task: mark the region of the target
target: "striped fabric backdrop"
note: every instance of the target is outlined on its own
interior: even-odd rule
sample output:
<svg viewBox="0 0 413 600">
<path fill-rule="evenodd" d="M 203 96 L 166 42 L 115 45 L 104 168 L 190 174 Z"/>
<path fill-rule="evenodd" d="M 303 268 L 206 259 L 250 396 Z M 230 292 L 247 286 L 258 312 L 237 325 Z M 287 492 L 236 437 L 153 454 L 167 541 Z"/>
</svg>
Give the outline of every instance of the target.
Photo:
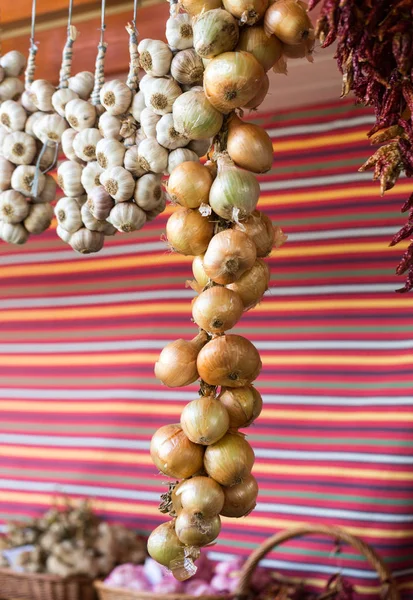
<svg viewBox="0 0 413 600">
<path fill-rule="evenodd" d="M 388 241 L 403 221 L 398 210 L 412 185 L 403 180 L 382 199 L 370 175 L 356 172 L 370 151 L 364 136 L 374 119 L 369 111 L 344 102 L 277 114 L 260 115 L 257 121 L 268 129 L 274 140 L 275 156 L 273 170 L 262 177 L 261 207 L 289 234 L 289 243 L 271 256 L 272 287 L 261 305 L 245 317 L 235 331 L 250 338 L 261 351 L 264 367 L 257 384 L 265 399 L 264 413 L 248 433 L 257 457 L 254 472 L 261 485 L 258 508 L 245 520 L 227 520 L 211 556 L 245 555 L 274 531 L 305 523 L 338 524 L 363 537 L 381 553 L 399 578 L 406 597 L 413 598 L 413 392 L 413 295 L 398 295 L 392 291 L 403 283 L 392 274 L 403 248 L 388 248 Z M 156 507 L 165 482 L 152 465 L 148 449 L 153 430 L 164 424 L 177 422 L 183 405 L 196 396 L 196 386 L 173 390 L 162 387 L 154 378 L 153 365 L 161 348 L 170 340 L 195 335 L 190 319 L 191 290 L 183 284 L 191 275 L 190 258 L 169 253 L 160 239 L 170 209 L 138 234 L 115 236 L 98 256 L 78 257 L 51 232 L 32 238 L 26 247 L 0 246 L 0 387 L 0 519 L 23 518 L 41 513 L 58 493 L 93 497 L 100 513 L 146 533 L 163 520 Z M 316 587 L 339 566 L 357 585 L 362 598 L 377 595 L 378 583 L 372 568 L 352 550 L 344 548 L 339 559 L 332 557 L 332 542 L 315 538 L 289 543 L 270 557 L 270 564 L 285 573 L 308 577 Z"/>
</svg>

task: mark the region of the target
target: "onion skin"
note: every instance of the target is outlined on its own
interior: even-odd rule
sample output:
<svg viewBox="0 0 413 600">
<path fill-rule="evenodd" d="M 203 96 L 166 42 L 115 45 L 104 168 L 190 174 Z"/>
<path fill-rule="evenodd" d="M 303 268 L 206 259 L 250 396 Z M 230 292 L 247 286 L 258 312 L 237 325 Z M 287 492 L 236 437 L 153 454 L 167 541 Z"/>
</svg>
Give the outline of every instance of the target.
<svg viewBox="0 0 413 600">
<path fill-rule="evenodd" d="M 152 438 L 151 442 L 150 451 L 152 460 L 158 469 L 167 476 L 179 479 L 183 478 L 187 478 L 198 472 L 202 467 L 204 448 L 191 442 L 185 435 L 179 424 L 164 426 L 157 430 Z"/>
<path fill-rule="evenodd" d="M 234 224 L 233 228 L 245 232 L 253 241 L 256 247 L 257 257 L 265 257 L 270 254 L 274 245 L 276 232 L 271 220 L 265 213 L 255 210 L 242 224 L 242 226 L 238 224 Z"/>
<path fill-rule="evenodd" d="M 189 403 L 183 410 L 181 416 L 181 427 L 188 439 L 194 443 L 207 446 L 216 442 L 224 436 L 228 430 L 229 426 L 229 416 L 223 403 L 212 396 L 204 396 Z"/>
<path fill-rule="evenodd" d="M 147 546 L 149 555 L 160 564 L 168 568 L 173 561 L 184 559 L 184 546 L 175 533 L 175 524 L 173 520 L 160 525 L 154 530 L 153 530 L 148 539 Z"/>
<path fill-rule="evenodd" d="M 227 287 L 237 293 L 241 298 L 243 302 L 245 311 L 249 310 L 257 305 L 261 300 L 266 290 L 267 290 L 270 279 L 270 274 L 268 266 L 262 259 L 257 259 L 257 260 L 253 267 L 245 273 L 235 282 L 228 285 Z"/>
<path fill-rule="evenodd" d="M 195 382 L 199 377 L 196 364 L 197 357 L 200 350 L 206 343 L 208 338 L 206 332 L 200 332 L 194 339 L 190 341 L 179 339 L 168 344 L 162 351 L 158 360 L 155 365 L 155 376 L 162 381 L 163 384 L 171 388 L 185 386 Z"/>
<path fill-rule="evenodd" d="M 257 125 L 250 123 L 245 123 L 235 116 L 230 122 L 228 130 L 227 149 L 230 157 L 236 165 L 242 168 L 255 173 L 264 173 L 271 169 L 273 161 L 273 147 L 271 139 L 265 130 Z"/>
<path fill-rule="evenodd" d="M 243 105 L 243 108 L 248 108 L 253 110 L 257 109 L 264 100 L 268 92 L 270 83 L 269 79 L 266 73 L 260 83 L 258 90 L 252 99 L 247 103 Z"/>
<path fill-rule="evenodd" d="M 209 170 L 200 163 L 192 161 L 187 161 L 177 166 L 172 172 L 169 178 L 167 190 L 172 202 L 177 203 L 186 208 L 197 208 L 203 203 L 208 203 L 209 193 L 213 180 L 212 176 Z"/>
<path fill-rule="evenodd" d="M 220 514 L 227 517 L 238 518 L 248 515 L 256 506 L 256 500 L 259 490 L 257 482 L 253 475 L 249 475 L 243 482 L 233 486 L 223 488 L 225 497 L 225 502 Z"/>
<path fill-rule="evenodd" d="M 308 39 L 297 45 L 293 45 L 283 44 L 282 49 L 283 54 L 286 58 L 293 59 L 307 58 L 308 62 L 314 62 L 313 53 L 315 43 L 315 39 Z"/>
<path fill-rule="evenodd" d="M 239 40 L 236 50 L 250 52 L 262 66 L 265 72 L 269 71 L 273 66 L 281 57 L 283 50 L 283 46 L 280 40 L 273 35 L 269 37 L 266 34 L 262 25 L 256 25 L 252 27 L 245 27 L 241 29 Z"/>
<path fill-rule="evenodd" d="M 209 244 L 203 259 L 203 268 L 210 279 L 219 284 L 224 285 L 229 284 L 237 280 L 248 270 L 254 265 L 256 258 L 256 248 L 254 243 L 246 233 L 235 229 L 227 229 L 215 235 Z"/>
<path fill-rule="evenodd" d="M 203 267 L 203 255 L 199 255 L 194 258 L 192 265 L 192 270 L 196 281 L 202 290 L 208 283 L 209 279 Z"/>
<path fill-rule="evenodd" d="M 199 14 L 193 21 L 194 48 L 198 55 L 204 58 L 212 58 L 225 52 L 233 50 L 238 41 L 239 35 L 239 30 L 237 22 L 231 14 L 225 10 L 219 8 Z"/>
<path fill-rule="evenodd" d="M 205 469 L 210 476 L 221 485 L 226 486 L 236 485 L 243 482 L 250 474 L 255 458 L 254 452 L 251 447 L 241 434 L 234 433 L 228 433 L 215 444 L 207 447 L 204 458 L 204 465 Z"/>
<path fill-rule="evenodd" d="M 224 8 L 235 17 L 239 19 L 241 24 L 253 25 L 263 17 L 268 7 L 269 0 L 223 0 Z"/>
<path fill-rule="evenodd" d="M 210 518 L 204 518 L 195 513 L 190 511 L 182 510 L 175 521 L 175 530 L 179 540 L 183 543 L 188 546 L 202 547 L 210 543 L 218 537 L 221 527 L 220 517 L 216 515 Z"/>
<path fill-rule="evenodd" d="M 166 236 L 169 243 L 174 251 L 181 254 L 195 256 L 205 252 L 212 237 L 214 226 L 207 218 L 202 216 L 197 210 L 187 209 L 182 208 L 173 213 L 168 220 L 166 227 Z"/>
<path fill-rule="evenodd" d="M 308 39 L 314 38 L 314 32 L 311 21 L 304 7 L 305 3 L 294 0 L 279 0 L 269 6 L 265 14 L 264 21 L 264 28 L 267 35 L 269 36 L 273 34 L 280 39 L 283 43 L 291 45 L 297 45 Z"/>
<path fill-rule="evenodd" d="M 249 427 L 261 413 L 263 402 L 260 394 L 252 385 L 240 388 L 222 388 L 221 392 L 218 398 L 226 408 L 229 416 L 229 427 L 235 429 Z"/>
<path fill-rule="evenodd" d="M 201 476 L 196 476 L 182 482 L 176 486 L 172 494 L 172 500 L 174 509 L 177 514 L 183 509 L 191 511 L 200 516 L 209 518 L 219 514 L 223 507 L 225 498 L 223 489 L 216 481 L 209 477 Z"/>
<path fill-rule="evenodd" d="M 249 384 L 257 378 L 261 370 L 262 365 L 258 351 L 252 343 L 244 337 L 236 335 L 228 334 L 228 335 L 217 337 L 206 344 L 200 352 L 197 359 L 197 366 L 200 377 L 209 385 L 231 387 L 243 387 Z"/>
<path fill-rule="evenodd" d="M 208 332 L 217 334 L 222 333 L 234 327 L 241 317 L 244 311 L 244 304 L 240 297 L 233 291 L 221 286 L 213 286 L 200 294 L 194 301 L 192 308 L 192 315 L 195 323 L 202 329 Z"/>
<path fill-rule="evenodd" d="M 221 0 L 179 0 L 179 5 L 189 14 L 193 17 L 201 13 L 214 9 L 221 8 Z"/>
</svg>

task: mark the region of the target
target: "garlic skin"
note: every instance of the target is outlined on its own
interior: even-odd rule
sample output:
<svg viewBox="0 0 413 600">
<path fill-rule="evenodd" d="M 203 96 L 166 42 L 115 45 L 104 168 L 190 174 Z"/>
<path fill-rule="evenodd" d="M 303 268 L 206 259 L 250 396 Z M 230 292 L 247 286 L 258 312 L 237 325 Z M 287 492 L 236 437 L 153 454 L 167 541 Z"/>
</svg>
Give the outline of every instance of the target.
<svg viewBox="0 0 413 600">
<path fill-rule="evenodd" d="M 68 160 L 80 163 L 82 162 L 77 156 L 74 151 L 73 146 L 73 142 L 78 132 L 71 128 L 69 128 L 64 131 L 62 135 L 61 140 L 62 149 L 64 154 Z"/>
<path fill-rule="evenodd" d="M 234 49 L 238 41 L 239 35 L 239 30 L 238 25 L 234 17 L 228 12 L 220 8 L 217 8 L 198 15 L 194 20 L 194 50 L 203 58 L 212 58 L 223 53 Z"/>
<path fill-rule="evenodd" d="M 44 112 L 53 112 L 52 97 L 55 91 L 55 87 L 51 83 L 46 80 L 42 79 L 38 79 L 33 82 L 30 86 L 29 91 L 29 95 L 30 99 L 35 106 L 40 110 Z"/>
<path fill-rule="evenodd" d="M 0 192 L 6 191 L 10 188 L 11 184 L 11 179 L 13 172 L 15 168 L 15 165 L 4 157 L 0 155 Z"/>
<path fill-rule="evenodd" d="M 51 175 L 47 174 L 45 176 L 45 184 L 42 193 L 35 198 L 32 199 L 32 204 L 38 204 L 49 203 L 53 202 L 56 196 L 57 185 L 55 179 Z"/>
<path fill-rule="evenodd" d="M 21 131 L 24 129 L 25 123 L 27 119 L 27 115 L 25 110 L 20 104 L 13 100 L 7 100 L 1 104 L 0 111 L 0 123 L 8 132 Z"/>
<path fill-rule="evenodd" d="M 99 141 L 103 139 L 101 134 L 97 128 L 87 128 L 77 133 L 77 134 L 73 140 L 73 149 L 77 157 L 85 162 L 94 161 L 96 160 L 96 147 Z"/>
<path fill-rule="evenodd" d="M 81 99 L 85 100 L 89 99 L 94 87 L 94 74 L 87 71 L 83 71 L 78 73 L 74 76 L 70 77 L 68 81 L 68 85 L 69 89 L 75 92 Z"/>
<path fill-rule="evenodd" d="M 0 236 L 4 241 L 8 243 L 20 245 L 25 244 L 29 236 L 28 232 L 23 225 L 19 223 L 13 224 L 12 223 L 0 222 Z"/>
<path fill-rule="evenodd" d="M 73 234 L 70 238 L 69 242 L 72 248 L 77 252 L 83 254 L 88 254 L 97 252 L 102 249 L 104 242 L 104 234 L 100 232 L 95 231 L 91 231 L 88 229 L 83 227 Z"/>
<path fill-rule="evenodd" d="M 141 113 L 141 127 L 143 131 L 147 138 L 156 138 L 156 126 L 161 118 L 161 116 L 153 112 L 152 108 L 145 108 Z"/>
<path fill-rule="evenodd" d="M 132 100 L 132 93 L 129 87 L 123 81 L 115 79 L 104 84 L 100 92 L 100 100 L 102 105 L 110 115 L 119 115 L 125 113 L 130 107 Z"/>
<path fill-rule="evenodd" d="M 105 189 L 115 201 L 117 203 L 124 202 L 132 198 L 135 186 L 135 182 L 131 173 L 123 167 L 117 166 L 110 169 L 106 170 L 101 174 L 100 179 L 101 184 L 103 185 Z"/>
<path fill-rule="evenodd" d="M 0 103 L 9 100 L 18 100 L 23 92 L 24 90 L 24 86 L 23 82 L 19 79 L 15 77 L 6 77 L 0 84 Z"/>
<path fill-rule="evenodd" d="M 69 243 L 72 234 L 71 233 L 67 231 L 59 225 L 57 225 L 56 230 L 56 232 L 59 238 L 66 243 Z"/>
<path fill-rule="evenodd" d="M 39 234 L 45 231 L 49 228 L 52 221 L 53 216 L 54 212 L 53 207 L 48 203 L 44 203 L 40 204 L 35 204 L 31 206 L 29 214 L 24 221 L 24 226 L 29 233 L 35 234 Z"/>
<path fill-rule="evenodd" d="M 151 83 L 144 91 L 145 102 L 147 107 L 152 109 L 152 111 L 158 115 L 163 115 L 172 112 L 172 107 L 175 101 L 182 93 L 182 91 L 178 84 L 173 79 L 163 78 L 158 78 Z"/>
<path fill-rule="evenodd" d="M 122 125 L 121 120 L 117 116 L 109 114 L 108 112 L 104 112 L 99 118 L 98 127 L 102 137 L 104 137 L 107 139 L 113 139 L 120 140 L 121 138 L 120 132 Z"/>
<path fill-rule="evenodd" d="M 107 235 L 111 235 L 115 233 L 116 230 L 113 225 L 112 225 L 105 220 L 99 220 L 95 218 L 86 202 L 81 208 L 81 214 L 83 223 L 87 229 L 104 233 L 108 232 Z"/>
<path fill-rule="evenodd" d="M 8 190 L 0 193 L 0 221 L 13 224 L 22 222 L 29 213 L 30 205 L 22 194 L 14 190 Z"/>
<path fill-rule="evenodd" d="M 168 74 L 170 68 L 172 57 L 172 53 L 167 44 L 159 40 L 145 39 L 139 43 L 138 47 L 140 66 L 144 69 L 146 73 L 154 77 L 162 77 Z"/>
<path fill-rule="evenodd" d="M 81 176 L 83 168 L 80 164 L 73 161 L 64 161 L 58 168 L 57 172 L 58 180 L 57 178 L 58 184 L 61 188 L 66 196 L 75 197 L 83 195 L 85 191 L 81 183 Z"/>
<path fill-rule="evenodd" d="M 173 116 L 176 130 L 191 139 L 199 140 L 213 137 L 221 129 L 223 121 L 223 115 L 209 102 L 201 87 L 184 93 L 174 102 L 173 109 Z"/>
<path fill-rule="evenodd" d="M 139 178 L 147 172 L 140 164 L 140 156 L 139 151 L 137 145 L 133 145 L 126 151 L 124 159 L 124 166 L 135 178 Z"/>
<path fill-rule="evenodd" d="M 3 55 L 0 60 L 0 64 L 4 71 L 5 77 L 18 77 L 23 74 L 26 64 L 26 58 L 20 51 L 12 50 Z"/>
<path fill-rule="evenodd" d="M 138 147 L 138 164 L 145 172 L 162 173 L 165 171 L 168 165 L 168 151 L 163 147 L 153 138 L 149 138 L 142 141 Z"/>
<path fill-rule="evenodd" d="M 21 103 L 25 110 L 29 113 L 34 113 L 38 110 L 31 100 L 29 92 L 25 90 L 21 96 Z"/>
<path fill-rule="evenodd" d="M 82 227 L 82 219 L 79 205 L 74 198 L 62 197 L 57 203 L 54 209 L 55 216 L 58 222 L 58 225 L 70 233 L 74 233 Z"/>
<path fill-rule="evenodd" d="M 199 158 L 197 154 L 193 151 L 187 148 L 179 148 L 170 152 L 168 159 L 167 172 L 170 175 L 174 169 L 180 164 L 184 162 L 190 161 L 199 162 Z"/>
<path fill-rule="evenodd" d="M 193 41 L 192 18 L 187 14 L 183 13 L 179 13 L 169 17 L 166 23 L 166 32 L 165 32 L 168 43 L 170 47 L 176 50 L 181 50 L 189 48 L 193 46 Z"/>
<path fill-rule="evenodd" d="M 208 138 L 200 140 L 191 140 L 187 146 L 187 148 L 195 152 L 200 158 L 206 155 L 210 147 L 211 143 L 212 140 Z"/>
<path fill-rule="evenodd" d="M 177 148 L 183 147 L 188 144 L 188 138 L 175 130 L 173 114 L 169 113 L 162 116 L 156 125 L 156 138 L 158 143 L 169 150 L 173 150 Z"/>
<path fill-rule="evenodd" d="M 96 146 L 96 159 L 99 165 L 104 169 L 109 169 L 116 166 L 122 166 L 126 150 L 123 144 L 117 140 L 113 139 L 101 139 Z"/>
<path fill-rule="evenodd" d="M 202 60 L 198 55 L 193 48 L 190 48 L 177 53 L 172 60 L 171 67 L 171 76 L 179 83 L 185 85 L 194 85 L 198 83 L 202 83 L 204 68 Z"/>
<path fill-rule="evenodd" d="M 37 149 L 35 139 L 27 133 L 20 131 L 8 134 L 3 143 L 2 150 L 4 157 L 9 161 L 15 165 L 30 165 L 35 157 Z"/>
<path fill-rule="evenodd" d="M 32 113 L 27 119 L 25 125 L 24 131 L 30 135 L 35 138 L 37 138 L 37 137 L 34 131 L 34 126 L 37 121 L 43 117 L 45 113 L 36 110 L 36 112 Z"/>
<path fill-rule="evenodd" d="M 64 118 L 55 113 L 53 114 L 46 114 L 35 122 L 33 126 L 34 132 L 37 138 L 45 144 L 54 146 L 60 143 L 63 132 L 68 128 L 68 126 Z"/>
<path fill-rule="evenodd" d="M 74 91 L 69 88 L 61 88 L 54 92 L 51 101 L 54 109 L 61 117 L 65 117 L 65 109 L 68 102 L 75 99 L 77 99 L 80 97 Z"/>
<path fill-rule="evenodd" d="M 143 95 L 148 88 L 149 90 L 149 86 L 158 78 L 147 74 L 145 74 L 140 81 L 139 86 L 141 91 Z"/>
<path fill-rule="evenodd" d="M 3 150 L 2 152 L 3 145 L 5 138 L 9 135 L 7 131 L 0 125 L 0 156 L 3 156 Z"/>
<path fill-rule="evenodd" d="M 131 106 L 130 110 L 133 117 L 137 122 L 140 122 L 140 116 L 142 111 L 146 108 L 145 99 L 142 86 L 142 81 L 144 78 L 141 79 L 140 86 L 140 90 L 134 95 Z M 147 75 L 143 77 L 148 77 Z"/>
<path fill-rule="evenodd" d="M 152 210 L 146 211 L 145 211 L 147 223 L 153 220 L 154 219 L 165 210 L 166 206 L 166 199 L 165 195 L 162 195 L 157 205 Z"/>
<path fill-rule="evenodd" d="M 93 189 L 100 186 L 100 175 L 103 173 L 104 169 L 99 165 L 97 161 L 90 161 L 84 168 L 81 175 L 81 182 L 83 187 L 88 195 L 92 192 Z"/>
<path fill-rule="evenodd" d="M 146 216 L 144 211 L 135 204 L 131 202 L 116 204 L 111 211 L 108 220 L 117 230 L 127 233 L 133 231 L 141 229 L 144 225 L 146 221 Z"/>
<path fill-rule="evenodd" d="M 161 175 L 149 173 L 144 175 L 139 179 L 137 180 L 134 192 L 134 199 L 137 205 L 144 211 L 150 211 L 156 209 L 161 202 L 164 195 L 161 183 Z"/>
<path fill-rule="evenodd" d="M 71 127 L 79 132 L 84 129 L 91 128 L 94 126 L 96 119 L 96 111 L 95 106 L 84 100 L 80 99 L 70 100 L 66 105 L 65 110 L 65 117 Z"/>
<path fill-rule="evenodd" d="M 112 197 L 108 193 L 103 186 L 99 185 L 99 187 L 94 187 L 88 195 L 87 205 L 93 217 L 98 220 L 105 220 L 109 215 L 112 208 L 114 207 L 115 203 Z"/>
<path fill-rule="evenodd" d="M 11 182 L 12 188 L 27 197 L 31 197 L 42 194 L 45 184 L 45 175 L 39 170 L 37 174 L 37 191 L 32 189 L 36 172 L 36 167 L 31 165 L 20 165 L 13 171 Z"/>
</svg>

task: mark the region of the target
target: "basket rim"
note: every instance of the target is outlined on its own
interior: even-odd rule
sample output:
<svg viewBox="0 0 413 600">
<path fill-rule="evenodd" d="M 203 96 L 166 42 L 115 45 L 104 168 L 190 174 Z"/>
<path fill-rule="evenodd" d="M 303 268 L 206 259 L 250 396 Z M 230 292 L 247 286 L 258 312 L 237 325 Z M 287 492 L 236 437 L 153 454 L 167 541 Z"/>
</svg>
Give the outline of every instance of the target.
<svg viewBox="0 0 413 600">
<path fill-rule="evenodd" d="M 73 581 L 93 583 L 93 579 L 86 575 L 72 575 L 65 577 L 60 577 L 62 576 L 46 573 L 37 573 L 14 571 L 13 569 L 4 567 L 0 567 L 0 576 L 9 576 L 14 578 L 27 579 L 40 579 L 49 581 L 62 582 L 73 582 Z"/>
<path fill-rule="evenodd" d="M 214 596 L 209 594 L 204 596 L 195 596 L 187 594 L 178 593 L 169 594 L 161 593 L 161 594 L 148 591 L 136 591 L 136 594 L 143 598 L 147 598 L 149 600 L 166 600 L 169 596 L 176 597 L 177 595 L 184 600 L 202 600 L 203 597 L 208 598 L 216 598 L 220 600 L 233 600 L 235 594 L 218 595 Z M 109 590 L 114 593 L 123 593 L 127 592 L 132 593 L 136 590 L 130 590 L 123 588 L 107 586 L 104 582 L 100 580 L 96 580 L 94 583 L 94 587 L 98 590 Z"/>
</svg>

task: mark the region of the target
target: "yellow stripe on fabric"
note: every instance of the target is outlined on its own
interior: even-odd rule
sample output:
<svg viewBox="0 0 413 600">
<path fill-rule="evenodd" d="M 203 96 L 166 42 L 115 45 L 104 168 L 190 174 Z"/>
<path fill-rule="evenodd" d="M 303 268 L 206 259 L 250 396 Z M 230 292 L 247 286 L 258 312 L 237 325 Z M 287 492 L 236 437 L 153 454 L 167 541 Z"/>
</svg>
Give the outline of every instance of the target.
<svg viewBox="0 0 413 600">
<path fill-rule="evenodd" d="M 284 151 L 295 150 L 302 150 L 312 148 L 318 148 L 343 145 L 354 142 L 359 142 L 366 139 L 366 130 L 353 132 L 328 135 L 312 136 L 308 135 L 302 138 L 297 138 L 286 141 L 277 141 L 273 142 L 273 147 L 274 151 L 280 153 Z"/>
</svg>

